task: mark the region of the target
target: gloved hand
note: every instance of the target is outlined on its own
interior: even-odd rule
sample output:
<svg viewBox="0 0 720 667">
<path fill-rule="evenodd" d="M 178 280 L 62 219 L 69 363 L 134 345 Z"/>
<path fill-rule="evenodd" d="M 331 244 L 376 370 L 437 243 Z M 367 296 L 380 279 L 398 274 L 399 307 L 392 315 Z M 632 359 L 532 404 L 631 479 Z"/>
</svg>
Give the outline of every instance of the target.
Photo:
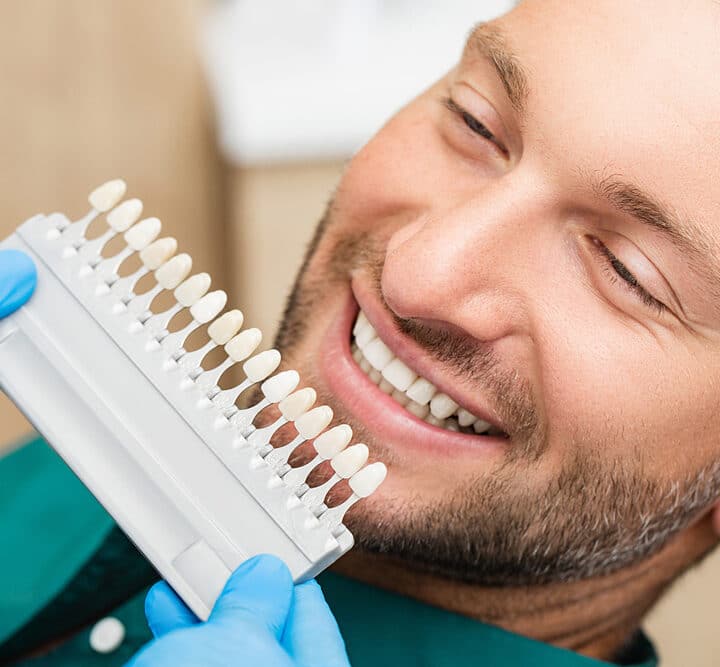
<svg viewBox="0 0 720 667">
<path fill-rule="evenodd" d="M 35 267 L 31 259 L 25 254 L 20 251 L 12 249 L 0 250 L 0 318 L 5 317 L 24 304 L 30 297 L 35 288 L 37 275 Z"/>
<path fill-rule="evenodd" d="M 164 582 L 151 588 L 146 599 L 146 613 L 150 627 L 156 638 L 137 654 L 125 667 L 350 667 L 340 632 L 318 584 L 314 580 L 295 586 L 286 565 L 276 557 L 264 555 L 248 560 L 238 568 L 228 581 L 207 622 L 201 623 Z"/>
</svg>

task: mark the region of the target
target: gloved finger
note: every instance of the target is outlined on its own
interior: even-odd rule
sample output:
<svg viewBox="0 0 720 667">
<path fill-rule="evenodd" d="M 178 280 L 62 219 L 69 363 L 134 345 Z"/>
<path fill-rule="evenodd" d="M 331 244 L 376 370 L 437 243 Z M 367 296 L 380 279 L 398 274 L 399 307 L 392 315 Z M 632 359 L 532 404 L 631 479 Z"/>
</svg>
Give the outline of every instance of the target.
<svg viewBox="0 0 720 667">
<path fill-rule="evenodd" d="M 160 637 L 172 631 L 198 624 L 199 620 L 193 613 L 182 601 L 166 582 L 159 582 L 152 587 L 145 598 L 145 613 L 150 629 L 155 637 Z"/>
<path fill-rule="evenodd" d="M 244 562 L 231 576 L 215 604 L 208 623 L 232 624 L 245 623 L 255 626 L 262 626 L 279 639 L 282 634 L 293 596 L 293 580 L 287 567 L 278 557 L 267 555 L 259 555 Z"/>
<path fill-rule="evenodd" d="M 9 314 L 24 304 L 29 298 L 34 290 L 36 283 L 37 273 L 34 263 L 25 253 L 14 249 L 0 250 L 0 318 Z"/>
<path fill-rule="evenodd" d="M 349 662 L 342 637 L 334 617 L 317 582 L 312 580 L 295 587 L 295 593 L 282 642 L 286 650 L 294 659 L 298 667 L 314 667 L 319 664 L 328 667 L 349 667 Z"/>
</svg>

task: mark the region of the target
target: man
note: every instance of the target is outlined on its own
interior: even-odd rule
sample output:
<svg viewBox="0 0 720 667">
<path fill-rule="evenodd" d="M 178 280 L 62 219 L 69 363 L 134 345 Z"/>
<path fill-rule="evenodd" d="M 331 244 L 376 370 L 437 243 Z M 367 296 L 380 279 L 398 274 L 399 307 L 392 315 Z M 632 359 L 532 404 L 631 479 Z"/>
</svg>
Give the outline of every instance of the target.
<svg viewBox="0 0 720 667">
<path fill-rule="evenodd" d="M 650 665 L 656 662 L 638 627 L 669 583 L 718 543 L 720 480 L 718 365 L 720 350 L 718 198 L 720 194 L 720 88 L 714 84 L 719 65 L 720 6 L 716 3 L 527 0 L 503 18 L 474 29 L 458 67 L 395 116 L 351 162 L 321 223 L 288 304 L 278 341 L 288 365 L 297 369 L 390 470 L 385 486 L 347 518 L 359 545 L 337 570 L 376 589 L 331 578 L 325 589 L 354 664 L 617 664 Z M 191 631 L 233 630 L 229 622 L 176 630 L 151 646 L 145 656 L 176 655 Z M 246 664 L 261 654 L 242 646 L 249 634 L 237 631 L 233 656 L 206 664 Z"/>
</svg>

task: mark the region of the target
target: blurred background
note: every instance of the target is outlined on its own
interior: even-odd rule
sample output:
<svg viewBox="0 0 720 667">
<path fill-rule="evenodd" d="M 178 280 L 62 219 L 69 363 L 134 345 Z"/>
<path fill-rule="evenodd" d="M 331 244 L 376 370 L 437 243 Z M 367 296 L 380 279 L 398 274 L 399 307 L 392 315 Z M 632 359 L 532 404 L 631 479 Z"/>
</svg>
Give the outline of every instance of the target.
<svg viewBox="0 0 720 667">
<path fill-rule="evenodd" d="M 247 321 L 271 337 L 306 244 L 341 173 L 345 162 L 392 113 L 452 66 L 473 23 L 505 12 L 512 0 L 315 0 L 308 4 L 283 0 L 122 0 L 3 0 L 0 27 L 0 146 L 0 238 L 36 212 L 61 211 L 78 216 L 86 211 L 85 196 L 93 186 L 116 176 L 127 180 L 130 193 L 146 202 L 145 215 L 157 215 L 182 248 L 192 254 L 197 269 L 210 271 L 216 285 L 230 291 L 230 303 L 242 306 Z M 680 581 L 647 624 L 667 667 L 710 667 L 720 652 L 713 589 L 720 586 L 720 553 Z M 0 448 L 19 441 L 31 428 L 4 397 L 0 394 Z"/>
</svg>

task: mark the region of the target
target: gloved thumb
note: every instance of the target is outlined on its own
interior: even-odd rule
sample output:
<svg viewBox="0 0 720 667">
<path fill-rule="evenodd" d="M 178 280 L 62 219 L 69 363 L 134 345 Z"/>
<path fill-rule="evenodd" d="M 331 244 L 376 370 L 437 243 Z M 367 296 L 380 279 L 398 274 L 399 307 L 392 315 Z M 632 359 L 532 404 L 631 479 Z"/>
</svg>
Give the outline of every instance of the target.
<svg viewBox="0 0 720 667">
<path fill-rule="evenodd" d="M 295 595 L 283 641 L 287 651 L 294 659 L 297 667 L 313 667 L 319 665 L 326 667 L 350 667 L 344 643 L 336 621 L 317 582 L 312 579 L 295 587 Z"/>
<path fill-rule="evenodd" d="M 208 622 L 212 624 L 225 625 L 235 625 L 239 623 L 263 627 L 280 640 L 290 608 L 293 596 L 293 584 L 292 577 L 285 563 L 275 556 L 260 555 L 243 562 L 231 576 L 215 604 Z"/>
<path fill-rule="evenodd" d="M 199 620 L 193 613 L 182 601 L 166 582 L 159 582 L 152 587 L 145 598 L 145 612 L 149 627 L 155 637 L 160 637 L 172 631 L 198 624 Z"/>
<path fill-rule="evenodd" d="M 31 259 L 23 252 L 13 249 L 0 250 L 0 317 L 5 317 L 25 303 L 32 293 L 35 287 L 37 274 L 36 269 Z"/>
</svg>

